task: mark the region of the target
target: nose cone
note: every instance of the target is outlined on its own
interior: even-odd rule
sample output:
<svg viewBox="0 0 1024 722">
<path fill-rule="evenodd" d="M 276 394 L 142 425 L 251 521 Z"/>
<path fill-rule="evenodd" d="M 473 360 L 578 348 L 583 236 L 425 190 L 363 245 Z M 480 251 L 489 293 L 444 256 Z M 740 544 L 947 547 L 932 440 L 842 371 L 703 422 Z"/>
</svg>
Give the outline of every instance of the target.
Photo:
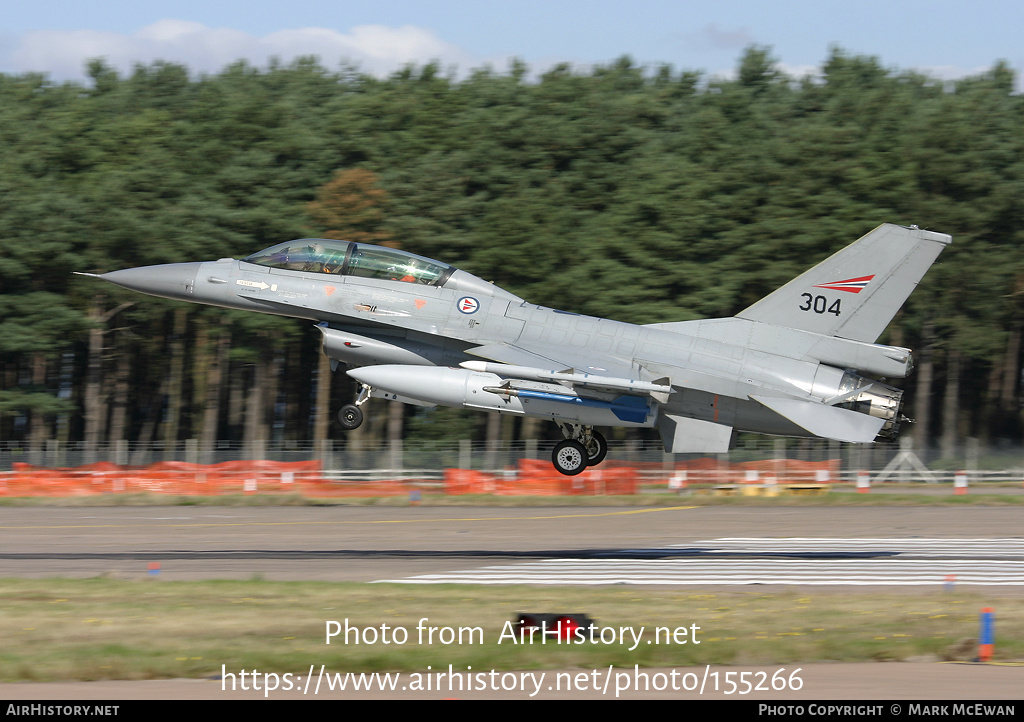
<svg viewBox="0 0 1024 722">
<path fill-rule="evenodd" d="M 102 279 L 123 287 L 146 294 L 179 300 L 192 301 L 195 281 L 201 262 L 148 266 L 114 271 L 99 275 Z"/>
</svg>

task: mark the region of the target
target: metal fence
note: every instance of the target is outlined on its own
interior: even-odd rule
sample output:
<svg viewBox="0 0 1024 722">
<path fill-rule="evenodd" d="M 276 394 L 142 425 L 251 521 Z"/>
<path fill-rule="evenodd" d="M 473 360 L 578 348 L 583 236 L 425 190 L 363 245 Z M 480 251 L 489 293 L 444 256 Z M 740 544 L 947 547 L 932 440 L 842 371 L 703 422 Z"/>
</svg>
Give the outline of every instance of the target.
<svg viewBox="0 0 1024 722">
<path fill-rule="evenodd" d="M 77 467 L 103 461 L 125 466 L 144 466 L 165 460 L 203 464 L 260 459 L 286 462 L 318 460 L 328 479 L 441 479 L 446 468 L 470 469 L 495 473 L 516 467 L 520 459 L 549 459 L 555 442 L 534 440 L 493 443 L 460 440 L 426 443 L 405 442 L 361 445 L 348 440 L 328 440 L 319 444 L 311 442 L 256 442 L 248 445 L 236 442 L 220 442 L 205 446 L 192 439 L 173 444 L 130 442 L 87 444 L 83 442 L 61 443 L 52 439 L 36 449 L 17 442 L 0 442 L 0 472 L 9 472 L 16 461 L 49 468 Z M 936 449 L 914 450 L 905 439 L 901 444 L 852 445 L 823 440 L 751 438 L 742 438 L 735 449 L 714 458 L 731 463 L 775 459 L 790 459 L 816 462 L 839 459 L 842 480 L 854 481 L 859 470 L 868 470 L 875 481 L 907 481 L 936 482 L 951 481 L 958 470 L 966 470 L 972 481 L 1021 481 L 1024 477 L 1024 448 L 983 447 L 968 440 L 954 457 L 940 457 Z M 644 476 L 653 481 L 670 476 L 677 462 L 710 456 L 706 454 L 666 454 L 657 441 L 610 441 L 607 460 L 643 466 Z"/>
</svg>

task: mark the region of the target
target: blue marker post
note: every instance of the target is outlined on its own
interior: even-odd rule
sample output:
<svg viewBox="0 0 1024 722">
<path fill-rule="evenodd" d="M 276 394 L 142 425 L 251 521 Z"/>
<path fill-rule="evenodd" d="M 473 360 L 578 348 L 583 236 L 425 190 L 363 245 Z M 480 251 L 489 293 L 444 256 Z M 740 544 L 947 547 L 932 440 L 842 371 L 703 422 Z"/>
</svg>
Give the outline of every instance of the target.
<svg viewBox="0 0 1024 722">
<path fill-rule="evenodd" d="M 983 608 L 980 617 L 980 624 L 978 658 L 982 662 L 987 662 L 991 660 L 994 648 L 994 613 L 992 608 Z"/>
</svg>

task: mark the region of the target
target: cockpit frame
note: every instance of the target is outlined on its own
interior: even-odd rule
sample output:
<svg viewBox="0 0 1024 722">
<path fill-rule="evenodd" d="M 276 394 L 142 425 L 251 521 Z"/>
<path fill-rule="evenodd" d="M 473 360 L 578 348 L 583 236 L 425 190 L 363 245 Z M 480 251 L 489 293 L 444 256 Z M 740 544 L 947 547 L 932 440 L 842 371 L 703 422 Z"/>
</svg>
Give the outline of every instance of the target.
<svg viewBox="0 0 1024 722">
<path fill-rule="evenodd" d="M 398 249 L 369 244 L 329 239 L 307 238 L 280 243 L 246 257 L 241 261 L 268 267 L 286 270 L 368 278 L 379 280 L 412 283 L 442 287 L 456 269 L 450 265 Z"/>
</svg>

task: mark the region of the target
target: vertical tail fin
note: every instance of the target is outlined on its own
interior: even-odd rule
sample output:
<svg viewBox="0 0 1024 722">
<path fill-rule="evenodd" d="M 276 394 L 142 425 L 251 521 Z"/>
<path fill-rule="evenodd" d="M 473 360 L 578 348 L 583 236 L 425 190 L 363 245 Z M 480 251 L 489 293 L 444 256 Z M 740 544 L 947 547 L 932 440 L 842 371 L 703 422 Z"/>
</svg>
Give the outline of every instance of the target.
<svg viewBox="0 0 1024 722">
<path fill-rule="evenodd" d="M 952 240 L 949 235 L 889 224 L 883 224 L 737 315 L 740 318 L 864 342 L 874 343 L 943 249 Z"/>
</svg>

